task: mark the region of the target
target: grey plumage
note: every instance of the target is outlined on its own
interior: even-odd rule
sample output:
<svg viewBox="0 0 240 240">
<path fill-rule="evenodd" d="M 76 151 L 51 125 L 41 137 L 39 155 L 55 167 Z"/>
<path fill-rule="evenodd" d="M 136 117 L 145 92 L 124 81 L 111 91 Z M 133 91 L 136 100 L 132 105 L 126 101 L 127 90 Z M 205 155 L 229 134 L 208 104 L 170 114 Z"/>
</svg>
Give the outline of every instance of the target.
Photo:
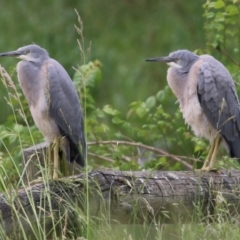
<svg viewBox="0 0 240 240">
<path fill-rule="evenodd" d="M 228 70 L 216 59 L 209 55 L 203 55 L 199 56 L 187 50 L 178 50 L 165 57 L 147 59 L 147 61 L 155 61 L 166 62 L 170 67 L 168 70 L 167 79 L 169 85 L 178 99 L 183 116 L 187 124 L 189 124 L 194 132 L 198 136 L 202 136 L 212 142 L 218 137 L 225 147 L 229 152 L 231 157 L 237 158 L 240 163 L 240 111 L 239 102 L 234 82 Z M 218 147 L 213 147 L 209 156 L 214 153 L 214 159 Z M 205 167 L 210 161 L 212 160 L 207 159 Z"/>
<path fill-rule="evenodd" d="M 54 120 L 58 127 L 61 135 L 66 137 L 69 143 L 70 151 L 70 155 L 68 158 L 71 162 L 75 160 L 78 163 L 82 166 L 84 166 L 84 160 L 86 153 L 86 146 L 84 132 L 84 121 L 77 93 L 74 86 L 71 81 L 66 71 L 58 72 L 61 66 L 58 62 L 53 59 L 49 61 L 48 71 L 49 85 L 50 104 L 49 111 L 50 115 Z M 79 143 L 82 147 L 82 151 L 79 150 Z M 53 96 L 59 96 L 57 98 Z M 68 81 L 65 80 L 68 79 Z"/>
<path fill-rule="evenodd" d="M 75 161 L 83 167 L 85 163 L 86 151 L 86 145 L 84 133 L 84 120 L 77 92 L 69 76 L 63 67 L 54 59 L 50 58 L 46 50 L 36 45 L 31 45 L 22 47 L 15 51 L 0 54 L 0 57 L 7 56 L 13 56 L 22 59 L 17 66 L 18 78 L 20 85 L 27 100 L 34 120 L 37 126 L 43 134 L 47 142 L 52 143 L 56 137 L 61 139 L 61 147 L 65 154 L 68 161 L 71 162 Z"/>
<path fill-rule="evenodd" d="M 198 86 L 197 90 L 200 104 L 207 118 L 213 127 L 217 129 L 228 145 L 231 157 L 236 157 L 240 162 L 240 110 L 238 97 L 235 89 L 235 85 L 230 74 L 226 68 L 218 61 L 212 57 L 208 55 L 204 55 L 199 57 L 204 61 L 200 69 L 199 77 Z"/>
</svg>

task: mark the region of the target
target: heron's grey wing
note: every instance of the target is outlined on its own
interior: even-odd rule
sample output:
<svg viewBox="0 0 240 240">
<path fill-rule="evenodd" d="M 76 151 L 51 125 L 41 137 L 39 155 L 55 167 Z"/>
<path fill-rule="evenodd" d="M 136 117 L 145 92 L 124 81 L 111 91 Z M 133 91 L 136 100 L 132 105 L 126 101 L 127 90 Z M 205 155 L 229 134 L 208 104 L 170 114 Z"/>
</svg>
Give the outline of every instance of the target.
<svg viewBox="0 0 240 240">
<path fill-rule="evenodd" d="M 219 131 L 228 144 L 230 151 L 231 156 L 240 159 L 240 110 L 238 98 L 236 92 L 234 83 L 231 76 L 222 64 L 214 59 L 210 59 L 210 62 L 204 60 L 199 70 L 198 87 L 197 85 L 198 97 L 199 101 L 205 115 L 212 126 Z"/>
<path fill-rule="evenodd" d="M 76 149 L 81 143 L 82 155 L 82 159 L 76 159 L 76 162 L 81 161 L 80 165 L 84 165 L 84 160 L 86 152 L 86 146 L 84 132 L 84 121 L 81 107 L 77 92 L 74 86 L 72 81 L 69 76 L 65 70 L 58 62 L 53 59 L 48 59 L 46 65 L 47 63 L 47 68 L 49 87 L 50 105 L 49 107 L 50 115 L 54 120 L 58 126 L 61 134 L 67 137 L 70 143 L 70 148 L 76 153 L 78 149 Z"/>
</svg>

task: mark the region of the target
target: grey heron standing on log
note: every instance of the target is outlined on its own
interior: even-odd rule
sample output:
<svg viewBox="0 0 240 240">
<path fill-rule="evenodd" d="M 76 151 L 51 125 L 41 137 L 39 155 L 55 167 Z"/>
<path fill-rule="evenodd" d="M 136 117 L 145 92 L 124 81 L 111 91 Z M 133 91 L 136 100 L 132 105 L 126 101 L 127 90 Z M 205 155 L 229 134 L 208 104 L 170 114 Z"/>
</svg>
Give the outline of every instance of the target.
<svg viewBox="0 0 240 240">
<path fill-rule="evenodd" d="M 10 56 L 18 58 L 22 60 L 17 64 L 17 73 L 20 86 L 28 102 L 33 119 L 35 123 L 49 144 L 53 144 L 53 150 L 54 154 L 53 161 L 53 179 L 58 178 L 59 164 L 59 149 L 61 149 L 69 162 L 73 162 L 75 161 L 83 167 L 84 167 L 86 154 L 86 145 L 84 133 L 84 121 L 81 107 L 77 92 L 68 74 L 59 62 L 49 57 L 48 52 L 44 49 L 34 44 L 19 48 L 15 51 L 8 52 L 0 54 L 0 57 Z M 49 161 L 51 161 L 51 150 L 49 146 Z"/>
<path fill-rule="evenodd" d="M 163 62 L 167 63 L 170 67 L 167 74 L 167 80 L 170 87 L 177 98 L 180 105 L 180 109 L 187 124 L 190 125 L 195 135 L 204 137 L 212 143 L 207 157 L 201 170 L 207 171 L 212 170 L 216 161 L 216 156 L 221 142 L 232 158 L 236 158 L 240 163 L 240 109 L 239 102 L 234 82 L 229 72 L 224 65 L 210 55 L 203 55 L 199 56 L 187 50 L 179 50 L 171 53 L 166 57 L 149 58 L 145 61 Z"/>
</svg>

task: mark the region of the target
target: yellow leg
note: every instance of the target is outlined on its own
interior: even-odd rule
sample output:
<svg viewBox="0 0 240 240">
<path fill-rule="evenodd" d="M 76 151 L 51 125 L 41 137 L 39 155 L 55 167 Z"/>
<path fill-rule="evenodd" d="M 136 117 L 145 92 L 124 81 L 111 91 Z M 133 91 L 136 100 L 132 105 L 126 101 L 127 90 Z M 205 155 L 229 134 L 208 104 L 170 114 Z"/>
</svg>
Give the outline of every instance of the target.
<svg viewBox="0 0 240 240">
<path fill-rule="evenodd" d="M 59 140 L 60 139 L 56 138 L 53 144 L 50 144 L 47 150 L 47 154 L 46 165 L 45 165 L 46 167 L 49 179 L 58 179 L 59 175 L 60 168 L 59 151 Z M 38 182 L 42 182 L 43 180 L 42 176 L 41 178 L 36 179 L 32 181 L 31 180 L 31 184 L 34 184 Z"/>
<path fill-rule="evenodd" d="M 57 138 L 55 138 L 54 143 L 54 157 L 53 172 L 53 179 L 57 179 L 58 178 L 59 164 L 59 139 Z"/>
<path fill-rule="evenodd" d="M 212 154 L 214 149 L 215 141 L 215 139 L 213 143 L 214 144 L 211 144 L 208 154 L 204 162 L 204 165 L 202 166 L 202 170 L 207 169 L 211 160 Z"/>
<path fill-rule="evenodd" d="M 200 169 L 203 171 L 209 171 L 213 170 L 213 168 L 216 162 L 216 159 L 219 147 L 222 139 L 221 136 L 217 136 L 214 140 L 214 141 L 210 149 L 207 157 L 202 168 Z"/>
<path fill-rule="evenodd" d="M 66 159 L 65 153 L 60 159 L 59 152 L 61 141 L 61 139 L 59 138 L 55 138 L 53 143 L 49 146 L 48 151 L 47 165 L 48 169 L 49 179 L 58 179 L 59 177 L 59 173 L 61 173 L 61 176 L 69 176 L 69 165 Z"/>
<path fill-rule="evenodd" d="M 216 162 L 218 150 L 221 142 L 222 140 L 222 139 L 219 135 L 216 139 L 214 148 L 212 156 L 209 164 L 209 168 L 212 169 L 213 169 L 214 166 Z"/>
<path fill-rule="evenodd" d="M 64 154 L 62 154 L 62 157 L 60 159 L 60 170 L 63 176 L 68 176 L 70 175 L 69 170 L 69 164 L 66 158 L 66 155 Z"/>
</svg>

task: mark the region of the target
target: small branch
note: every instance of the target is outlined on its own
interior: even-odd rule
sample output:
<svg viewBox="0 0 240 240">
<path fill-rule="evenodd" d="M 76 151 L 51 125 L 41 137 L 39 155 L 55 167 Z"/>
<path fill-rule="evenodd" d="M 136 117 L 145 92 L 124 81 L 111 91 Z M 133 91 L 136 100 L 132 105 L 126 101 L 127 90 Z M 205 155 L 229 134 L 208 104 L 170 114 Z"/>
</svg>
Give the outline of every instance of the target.
<svg viewBox="0 0 240 240">
<path fill-rule="evenodd" d="M 231 61 L 239 67 L 240 67 L 240 64 L 230 56 L 227 52 L 223 51 L 220 47 L 217 47 L 216 49 L 225 56 Z"/>
<path fill-rule="evenodd" d="M 107 161 L 111 163 L 115 162 L 115 160 L 107 157 L 101 156 L 100 155 L 89 152 L 88 151 L 88 155 L 92 157 L 97 158 L 102 160 Z"/>
<path fill-rule="evenodd" d="M 182 159 L 186 159 L 194 162 L 202 162 L 204 161 L 193 157 L 183 156 L 175 155 L 178 157 Z"/>
<path fill-rule="evenodd" d="M 153 147 L 140 143 L 125 141 L 110 140 L 108 141 L 102 141 L 90 142 L 89 141 L 88 146 L 95 145 L 111 145 L 109 144 L 116 145 L 126 145 L 135 147 L 139 147 L 144 148 L 150 151 L 163 155 L 172 159 L 176 161 L 181 163 L 182 164 L 190 170 L 194 169 L 193 168 L 191 165 L 185 162 L 179 157 L 171 154 L 161 149 L 160 149 Z"/>
</svg>

